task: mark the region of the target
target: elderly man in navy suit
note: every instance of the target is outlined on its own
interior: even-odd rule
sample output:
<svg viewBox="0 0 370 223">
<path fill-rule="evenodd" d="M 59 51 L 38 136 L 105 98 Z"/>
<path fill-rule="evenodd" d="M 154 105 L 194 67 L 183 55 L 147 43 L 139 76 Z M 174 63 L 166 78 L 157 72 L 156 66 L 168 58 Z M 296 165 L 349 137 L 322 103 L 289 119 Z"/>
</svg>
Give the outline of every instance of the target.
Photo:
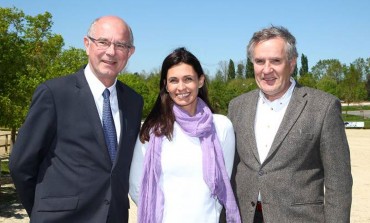
<svg viewBox="0 0 370 223">
<path fill-rule="evenodd" d="M 10 158 L 10 171 L 22 203 L 28 213 L 31 222 L 76 223 L 128 222 L 128 211 L 129 207 L 128 190 L 129 171 L 135 143 L 139 131 L 143 104 L 143 98 L 123 83 L 117 80 L 117 76 L 125 67 L 128 60 L 135 50 L 132 32 L 128 24 L 120 18 L 115 16 L 105 16 L 94 20 L 84 40 L 89 63 L 82 69 L 73 74 L 47 81 L 38 86 L 34 94 L 28 115 L 20 130 Z"/>
<path fill-rule="evenodd" d="M 255 81 L 260 88 L 237 97 L 230 102 L 228 115 L 232 122 L 236 133 L 237 152 L 239 159 L 237 166 L 235 181 L 236 193 L 243 223 L 272 222 L 350 222 L 350 211 L 352 196 L 352 181 L 349 148 L 341 115 L 341 105 L 339 100 L 330 94 L 314 89 L 300 86 L 291 76 L 294 71 L 298 54 L 296 48 L 296 40 L 286 28 L 273 26 L 254 33 L 248 47 L 248 56 L 254 65 Z"/>
</svg>

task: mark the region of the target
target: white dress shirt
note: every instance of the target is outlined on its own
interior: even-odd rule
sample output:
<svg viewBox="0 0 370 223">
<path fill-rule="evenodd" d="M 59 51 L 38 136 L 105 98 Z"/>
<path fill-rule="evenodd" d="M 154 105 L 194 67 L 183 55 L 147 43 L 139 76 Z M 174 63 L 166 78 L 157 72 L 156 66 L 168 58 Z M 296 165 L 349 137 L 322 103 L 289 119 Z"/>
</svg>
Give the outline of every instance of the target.
<svg viewBox="0 0 370 223">
<path fill-rule="evenodd" d="M 259 96 L 257 107 L 255 122 L 255 134 L 257 146 L 260 162 L 262 164 L 266 158 L 273 142 L 276 134 L 281 123 L 290 100 L 296 83 L 292 77 L 290 80 L 291 84 L 287 91 L 282 97 L 277 99 L 273 101 L 270 101 L 267 99 L 262 91 L 260 91 Z M 261 201 L 261 195 L 259 194 L 258 200 Z"/>
<path fill-rule="evenodd" d="M 102 124 L 102 115 L 104 98 L 103 97 L 103 92 L 106 88 L 102 83 L 93 73 L 90 67 L 90 63 L 85 67 L 84 72 L 85 76 L 91 91 L 92 92 L 99 116 Z M 110 92 L 110 103 L 113 117 L 117 135 L 117 143 L 119 143 L 120 135 L 121 131 L 120 120 L 120 116 L 119 112 L 117 95 L 116 86 L 116 80 L 113 85 L 108 88 Z"/>
</svg>

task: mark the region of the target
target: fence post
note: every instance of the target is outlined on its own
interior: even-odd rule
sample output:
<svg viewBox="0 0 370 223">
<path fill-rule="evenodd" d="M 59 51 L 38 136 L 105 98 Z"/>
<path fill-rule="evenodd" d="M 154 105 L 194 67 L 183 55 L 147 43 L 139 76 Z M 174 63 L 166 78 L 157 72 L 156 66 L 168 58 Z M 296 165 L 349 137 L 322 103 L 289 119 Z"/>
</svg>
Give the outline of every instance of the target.
<svg viewBox="0 0 370 223">
<path fill-rule="evenodd" d="M 6 134 L 5 137 L 5 152 L 8 153 L 8 134 Z"/>
</svg>

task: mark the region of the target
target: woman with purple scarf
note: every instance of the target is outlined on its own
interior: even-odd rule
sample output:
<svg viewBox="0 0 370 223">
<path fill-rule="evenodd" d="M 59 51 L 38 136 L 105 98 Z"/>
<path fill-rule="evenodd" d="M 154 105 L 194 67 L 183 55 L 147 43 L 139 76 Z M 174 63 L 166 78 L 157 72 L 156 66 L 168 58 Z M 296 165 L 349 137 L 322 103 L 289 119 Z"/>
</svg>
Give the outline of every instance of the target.
<svg viewBox="0 0 370 223">
<path fill-rule="evenodd" d="M 130 175 L 130 196 L 138 206 L 138 223 L 218 223 L 223 205 L 226 211 L 227 222 L 236 223 L 241 222 L 239 212 L 229 180 L 232 170 L 235 151 L 235 139 L 233 127 L 229 119 L 225 115 L 214 114 L 209 102 L 205 76 L 200 63 L 196 57 L 184 48 L 178 48 L 165 58 L 162 65 L 160 83 L 160 92 L 153 108 L 143 124 L 134 152 Z"/>
</svg>

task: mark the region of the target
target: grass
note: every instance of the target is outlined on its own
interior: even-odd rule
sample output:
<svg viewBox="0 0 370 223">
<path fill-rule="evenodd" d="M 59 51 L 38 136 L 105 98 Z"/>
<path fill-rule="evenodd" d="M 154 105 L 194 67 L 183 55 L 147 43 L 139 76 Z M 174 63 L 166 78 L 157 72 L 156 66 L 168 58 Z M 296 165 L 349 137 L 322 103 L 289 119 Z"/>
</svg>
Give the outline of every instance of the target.
<svg viewBox="0 0 370 223">
<path fill-rule="evenodd" d="M 11 172 L 9 172 L 8 162 L 9 164 L 8 160 L 2 160 L 1 163 L 1 173 L 2 177 L 3 175 L 7 175 Z"/>
<path fill-rule="evenodd" d="M 344 121 L 353 122 L 364 122 L 365 124 L 364 128 L 366 129 L 370 129 L 370 120 L 369 118 L 365 118 L 362 116 L 346 114 L 345 113 L 341 115 Z M 370 105 L 362 105 L 358 106 L 342 106 L 342 110 L 343 112 L 350 111 L 357 111 L 370 110 Z"/>
<path fill-rule="evenodd" d="M 366 129 L 370 129 L 370 119 L 368 118 L 364 118 L 361 116 L 346 114 L 342 114 L 342 117 L 344 121 L 355 122 L 359 122 L 363 121 L 365 124 L 364 128 Z"/>
<path fill-rule="evenodd" d="M 370 110 L 370 105 L 365 105 L 363 106 L 342 106 L 342 111 L 357 111 L 366 110 Z"/>
</svg>

